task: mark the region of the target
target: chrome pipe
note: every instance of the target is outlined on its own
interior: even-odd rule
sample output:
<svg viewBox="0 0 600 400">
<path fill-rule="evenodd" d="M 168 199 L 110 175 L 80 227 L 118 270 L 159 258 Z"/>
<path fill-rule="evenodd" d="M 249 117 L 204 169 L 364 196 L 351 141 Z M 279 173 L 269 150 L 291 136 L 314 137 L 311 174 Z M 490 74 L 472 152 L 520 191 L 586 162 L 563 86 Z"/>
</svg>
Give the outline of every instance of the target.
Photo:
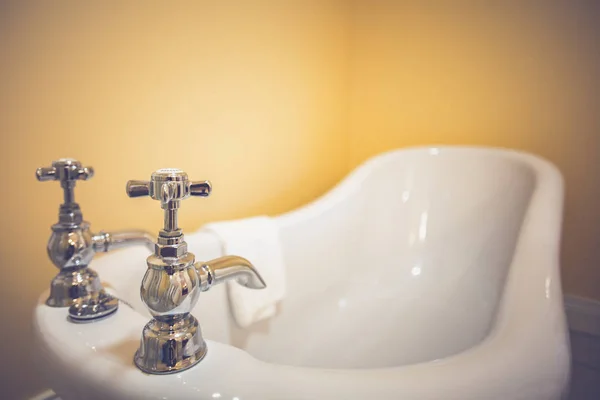
<svg viewBox="0 0 600 400">
<path fill-rule="evenodd" d="M 138 245 L 145 245 L 149 251 L 154 252 L 154 245 L 155 245 L 153 237 L 150 233 L 143 231 L 128 231 L 106 232 L 103 231 L 98 234 L 95 234 L 92 238 L 93 247 L 95 252 L 107 252 L 118 249 Z"/>
</svg>

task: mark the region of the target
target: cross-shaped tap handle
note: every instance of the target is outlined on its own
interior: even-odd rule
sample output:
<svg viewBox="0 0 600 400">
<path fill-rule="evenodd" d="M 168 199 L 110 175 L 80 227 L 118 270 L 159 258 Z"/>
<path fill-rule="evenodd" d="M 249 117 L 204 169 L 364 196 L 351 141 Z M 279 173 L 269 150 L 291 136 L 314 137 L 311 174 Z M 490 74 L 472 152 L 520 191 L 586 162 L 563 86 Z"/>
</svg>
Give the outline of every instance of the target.
<svg viewBox="0 0 600 400">
<path fill-rule="evenodd" d="M 135 197 L 148 196 L 155 200 L 161 200 L 161 207 L 165 210 L 164 229 L 165 232 L 170 232 L 178 230 L 177 211 L 180 205 L 180 201 L 191 196 L 196 196 L 207 197 L 211 192 L 211 185 L 209 181 L 201 181 L 193 182 L 188 179 L 188 175 L 182 170 L 169 168 L 155 171 L 151 176 L 150 181 L 145 181 L 131 180 L 127 182 L 126 191 L 129 197 Z"/>
<path fill-rule="evenodd" d="M 74 203 L 74 196 L 73 189 L 77 180 L 85 180 L 89 179 L 94 175 L 94 171 L 92 167 L 82 167 L 81 163 L 75 159 L 63 158 L 52 162 L 52 167 L 44 167 L 36 169 L 36 176 L 39 181 L 49 181 L 53 180 L 60 181 L 64 192 L 64 204 Z"/>
</svg>

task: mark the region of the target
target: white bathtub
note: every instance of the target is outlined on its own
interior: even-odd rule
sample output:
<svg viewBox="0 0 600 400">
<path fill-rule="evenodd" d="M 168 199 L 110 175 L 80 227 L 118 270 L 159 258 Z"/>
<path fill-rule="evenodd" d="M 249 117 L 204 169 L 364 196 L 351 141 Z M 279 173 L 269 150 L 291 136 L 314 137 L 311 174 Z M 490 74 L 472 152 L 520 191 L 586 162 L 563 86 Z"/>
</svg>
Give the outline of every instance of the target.
<svg viewBox="0 0 600 400">
<path fill-rule="evenodd" d="M 386 153 L 367 161 L 322 198 L 297 210 L 277 217 L 286 260 L 288 293 L 274 318 L 244 330 L 237 328 L 229 313 L 225 284 L 201 295 L 195 311 L 209 346 L 208 356 L 197 366 L 175 375 L 154 376 L 141 373 L 132 362 L 147 315 L 138 293 L 145 268 L 146 249 L 134 248 L 94 260 L 93 267 L 130 307 L 123 303 L 116 315 L 93 324 L 77 325 L 66 322 L 66 310 L 49 308 L 40 301 L 35 314 L 37 346 L 40 351 L 40 365 L 62 399 L 218 399 L 239 400 L 292 399 L 454 399 L 541 400 L 560 399 L 566 391 L 569 372 L 569 351 L 562 301 L 558 259 L 563 195 L 562 177 L 553 165 L 532 155 L 499 149 L 443 147 L 400 150 Z M 189 248 L 199 260 L 222 256 L 218 239 L 208 233 L 188 235 Z"/>
</svg>

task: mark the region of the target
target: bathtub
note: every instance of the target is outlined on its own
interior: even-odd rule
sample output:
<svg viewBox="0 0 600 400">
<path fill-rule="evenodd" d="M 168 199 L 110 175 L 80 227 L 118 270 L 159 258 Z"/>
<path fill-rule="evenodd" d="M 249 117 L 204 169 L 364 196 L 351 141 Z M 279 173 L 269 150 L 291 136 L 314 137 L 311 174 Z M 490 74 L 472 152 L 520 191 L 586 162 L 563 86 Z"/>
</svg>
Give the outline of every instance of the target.
<svg viewBox="0 0 600 400">
<path fill-rule="evenodd" d="M 66 310 L 46 307 L 43 294 L 34 314 L 36 343 L 40 367 L 62 399 L 226 399 L 230 400 L 301 399 L 444 399 L 547 400 L 564 398 L 568 384 L 570 358 L 559 271 L 559 251 L 563 194 L 562 176 L 551 163 L 526 153 L 491 148 L 437 147 L 404 149 L 385 153 L 366 161 L 324 196 L 298 209 L 275 217 L 280 232 L 287 271 L 287 295 L 273 318 L 244 329 L 238 328 L 230 315 L 225 284 L 202 294 L 193 314 L 199 319 L 209 350 L 205 359 L 193 368 L 176 374 L 159 376 L 144 374 L 133 365 L 133 357 L 148 314 L 139 297 L 139 286 L 145 271 L 146 248 L 132 248 L 94 260 L 93 266 L 123 303 L 113 317 L 90 324 L 71 324 L 66 319 Z M 222 256 L 222 243 L 208 231 L 188 234 L 189 249 L 201 260 Z"/>
</svg>

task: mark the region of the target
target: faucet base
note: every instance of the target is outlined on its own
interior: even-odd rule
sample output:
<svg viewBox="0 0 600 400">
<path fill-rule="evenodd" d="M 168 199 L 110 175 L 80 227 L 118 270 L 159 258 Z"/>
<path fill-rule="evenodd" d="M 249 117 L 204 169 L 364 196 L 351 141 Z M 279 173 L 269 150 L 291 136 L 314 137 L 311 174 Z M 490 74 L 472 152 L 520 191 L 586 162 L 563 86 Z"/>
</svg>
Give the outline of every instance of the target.
<svg viewBox="0 0 600 400">
<path fill-rule="evenodd" d="M 49 298 L 46 300 L 46 304 L 51 307 L 69 307 L 74 304 L 77 299 L 84 297 L 88 297 L 94 293 L 98 293 L 102 291 L 102 285 L 97 273 L 93 270 L 86 267 L 75 269 L 64 269 L 59 272 L 52 281 Z"/>
<path fill-rule="evenodd" d="M 92 294 L 91 296 L 81 298 L 74 302 L 69 308 L 69 321 L 76 323 L 82 323 L 91 322 L 111 315 L 117 311 L 119 303 L 119 300 L 115 297 L 108 294 L 102 289 L 100 292 Z"/>
<path fill-rule="evenodd" d="M 165 321 L 161 321 L 154 318 L 143 329 L 140 346 L 135 355 L 134 360 L 136 366 L 144 372 L 151 374 L 166 374 L 178 372 L 190 368 L 203 359 L 207 352 L 207 347 L 202 335 L 197 319 L 188 313 L 178 318 Z"/>
</svg>

